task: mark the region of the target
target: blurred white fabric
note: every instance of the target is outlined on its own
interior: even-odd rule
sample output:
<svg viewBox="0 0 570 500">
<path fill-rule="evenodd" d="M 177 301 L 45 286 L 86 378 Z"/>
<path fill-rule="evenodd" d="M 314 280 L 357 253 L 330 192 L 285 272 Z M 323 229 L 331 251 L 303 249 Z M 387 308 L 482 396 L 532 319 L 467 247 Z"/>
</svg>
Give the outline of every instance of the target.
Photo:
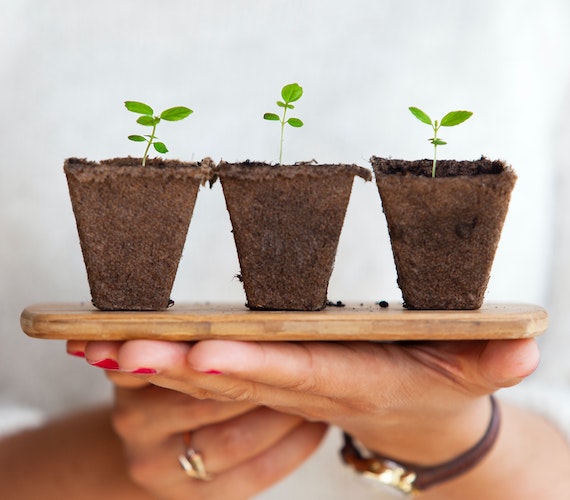
<svg viewBox="0 0 570 500">
<path fill-rule="evenodd" d="M 39 409 L 23 407 L 19 405 L 11 405 L 3 403 L 0 406 L 0 437 L 8 435 L 26 429 L 40 426 L 41 424 L 45 422 L 45 417 Z"/>
<path fill-rule="evenodd" d="M 2 112 L 0 174 L 0 402 L 9 401 L 49 417 L 111 397 L 109 386 L 102 374 L 65 355 L 63 342 L 30 340 L 19 331 L 19 314 L 25 306 L 37 302 L 89 300 L 89 292 L 62 168 L 65 157 L 76 156 L 96 160 L 116 156 L 141 156 L 140 146 L 126 140 L 126 136 L 140 131 L 122 101 L 141 100 L 161 109 L 175 105 L 189 105 L 196 113 L 176 126 L 165 124 L 159 134 L 172 151 L 166 157 L 185 159 L 276 160 L 279 139 L 275 125 L 260 119 L 265 111 L 272 111 L 282 85 L 296 81 L 306 90 L 295 111 L 306 126 L 286 132 L 284 160 L 290 162 L 315 158 L 321 162 L 352 162 L 365 166 L 372 155 L 412 159 L 430 157 L 429 129 L 415 120 L 406 109 L 412 104 L 439 118 L 452 109 L 472 109 L 473 119 L 440 135 L 450 143 L 440 149 L 440 158 L 475 159 L 482 155 L 509 161 L 519 175 L 488 289 L 487 301 L 536 303 L 548 307 L 552 321 L 548 333 L 540 340 L 544 362 L 528 383 L 504 394 L 522 401 L 537 401 L 568 430 L 568 412 L 556 403 L 570 393 L 568 290 L 570 279 L 570 167 L 565 148 L 570 131 L 566 117 L 570 108 L 570 34 L 567 29 L 570 6 L 565 0 L 456 1 L 298 0 L 172 0 L 160 3 L 149 0 L 100 0 L 96 2 L 0 0 L 0 108 Z M 375 185 L 356 180 L 329 292 L 331 300 L 400 300 L 385 223 Z M 220 186 L 200 191 L 173 294 L 174 301 L 245 301 L 240 283 L 234 279 L 238 264 Z M 319 452 L 293 476 L 258 498 L 368 498 L 367 488 L 347 474 L 338 463 L 338 435 L 333 433 Z"/>
</svg>

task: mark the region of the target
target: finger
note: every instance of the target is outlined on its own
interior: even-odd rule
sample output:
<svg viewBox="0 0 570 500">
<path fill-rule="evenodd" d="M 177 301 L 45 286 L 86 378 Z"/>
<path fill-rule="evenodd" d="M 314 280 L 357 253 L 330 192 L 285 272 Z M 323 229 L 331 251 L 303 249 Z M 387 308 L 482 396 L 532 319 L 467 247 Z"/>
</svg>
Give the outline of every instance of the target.
<svg viewBox="0 0 570 500">
<path fill-rule="evenodd" d="M 161 387 L 181 392 L 200 399 L 208 399 L 212 394 L 202 388 L 199 380 L 218 373 L 213 371 L 205 374 L 194 371 L 188 364 L 188 354 L 192 347 L 192 343 L 142 340 L 136 340 L 123 343 L 118 352 L 114 354 L 117 358 L 120 371 L 143 377 L 151 383 Z M 228 401 L 232 398 L 222 398 Z"/>
<path fill-rule="evenodd" d="M 66 350 L 68 354 L 78 357 L 84 358 L 85 354 L 86 342 L 84 341 L 80 341 L 68 340 L 66 343 Z"/>
<path fill-rule="evenodd" d="M 204 498 L 231 498 L 237 500 L 244 500 L 249 499 L 286 477 L 306 460 L 318 447 L 326 431 L 326 425 L 319 423 L 309 423 L 305 422 L 299 426 L 273 446 L 250 460 L 216 477 L 210 482 L 203 482 L 199 485 Z"/>
<path fill-rule="evenodd" d="M 185 357 L 190 344 L 179 342 L 175 342 L 140 340 L 134 340 L 127 342 L 95 341 L 88 342 L 85 349 L 86 360 L 93 366 L 109 369 L 120 370 L 124 373 L 147 375 L 154 375 L 160 369 L 147 366 L 142 366 L 146 363 L 156 367 L 185 364 Z"/>
<path fill-rule="evenodd" d="M 87 362 L 93 366 L 109 370 L 119 370 L 118 360 L 117 362 L 119 348 L 122 344 L 121 342 L 101 341 L 91 341 L 86 344 L 85 349 L 85 357 Z"/>
<path fill-rule="evenodd" d="M 219 370 L 203 368 L 204 374 L 191 368 L 192 351 L 202 343 L 192 344 L 157 341 L 130 341 L 121 346 L 119 357 L 121 369 L 132 369 L 136 366 L 145 366 L 156 372 L 149 380 L 159 386 L 183 392 L 200 399 L 210 398 L 225 401 L 245 401 L 255 404 L 260 404 L 298 414 L 312 420 L 322 420 L 323 412 L 329 411 L 331 407 L 325 400 L 318 402 L 319 394 L 330 395 L 336 399 L 342 398 L 342 389 L 352 400 L 356 387 L 370 381 L 370 370 L 364 367 L 359 371 L 353 368 L 362 364 L 351 365 L 350 359 L 356 358 L 354 347 L 321 343 L 311 343 L 311 349 L 322 350 L 324 355 L 313 354 L 319 361 L 319 369 L 315 369 L 311 359 L 312 354 L 307 355 L 308 347 L 290 343 L 267 343 L 267 350 L 277 355 L 267 357 L 267 363 L 255 363 L 253 357 L 243 356 L 245 350 L 252 349 L 257 356 L 263 358 L 264 353 L 259 351 L 259 345 L 263 350 L 266 344 L 210 341 L 203 342 L 223 346 L 227 355 L 238 360 L 244 377 L 248 376 L 253 380 L 246 380 L 233 377 L 225 377 Z M 338 385 L 338 378 L 346 378 L 346 374 L 332 374 L 339 364 L 343 364 L 343 369 L 355 379 L 360 376 L 362 383 Z M 311 404 L 306 405 L 307 411 L 299 410 L 300 402 L 310 394 Z M 361 347 L 362 354 L 372 360 L 369 347 Z M 264 382 L 257 388 L 258 379 Z M 340 355 L 331 357 L 339 349 Z M 283 386 L 287 391 L 275 390 Z M 334 363 L 339 359 L 345 360 L 341 363 Z M 289 389 L 295 389 L 295 394 L 290 393 Z M 320 411 L 312 411 L 316 406 Z M 254 374 L 259 374 L 257 381 Z M 252 367 L 247 366 L 251 361 Z"/>
<path fill-rule="evenodd" d="M 501 352 L 487 341 L 427 342 L 410 344 L 332 343 L 257 343 L 218 341 L 204 341 L 196 344 L 189 353 L 189 365 L 200 371 L 222 371 L 227 376 L 206 378 L 196 381 L 213 397 L 219 399 L 246 400 L 299 415 L 312 420 L 332 420 L 339 425 L 343 425 L 342 417 L 364 413 L 380 416 L 389 413 L 395 418 L 399 415 L 394 409 L 416 408 L 420 404 L 432 405 L 433 400 L 445 401 L 447 405 L 440 405 L 439 410 L 455 409 L 459 402 L 464 403 L 497 390 L 500 386 L 485 374 L 484 359 L 491 365 L 500 367 Z"/>
<path fill-rule="evenodd" d="M 105 373 L 108 379 L 117 387 L 129 389 L 139 389 L 147 386 L 151 383 L 143 378 L 128 374 L 117 371 L 113 371 L 107 370 Z"/>
<path fill-rule="evenodd" d="M 133 340 L 122 344 L 119 349 L 115 354 L 121 370 L 127 372 L 143 374 L 145 372 L 149 374 L 157 374 L 175 367 L 180 370 L 187 369 L 187 355 L 191 347 L 191 343 L 181 342 L 173 342 L 146 340 Z"/>
<path fill-rule="evenodd" d="M 494 384 L 499 388 L 512 386 L 520 382 L 525 378 L 533 373 L 538 366 L 540 358 L 538 346 L 534 339 L 518 339 L 514 340 L 504 340 L 490 341 L 481 356 L 480 363 L 481 372 Z"/>
<path fill-rule="evenodd" d="M 309 420 L 323 420 L 342 404 L 348 409 L 365 410 L 384 410 L 411 390 L 401 388 L 412 379 L 405 375 L 410 366 L 401 362 L 400 348 L 387 344 L 372 344 L 364 342 L 342 343 L 309 342 L 289 343 L 276 342 L 256 343 L 225 341 L 201 341 L 192 346 L 178 343 L 154 342 L 146 345 L 139 342 L 127 342 L 120 350 L 121 366 L 125 366 L 127 357 L 132 366 L 143 364 L 153 367 L 159 373 L 151 378 L 153 384 L 188 393 L 199 399 L 211 398 L 222 401 L 246 401 L 299 415 Z M 382 384 L 370 384 L 370 380 L 382 380 Z"/>
<path fill-rule="evenodd" d="M 185 394 L 160 388 L 151 385 L 137 390 L 119 388 L 115 389 L 115 406 L 112 417 L 114 427 L 118 434 L 130 443 L 131 448 L 136 449 L 152 448 L 165 440 L 168 436 L 196 429 L 206 425 L 223 421 L 244 414 L 252 409 L 252 405 L 248 403 L 223 403 L 210 400 L 204 401 L 197 400 Z"/>
<path fill-rule="evenodd" d="M 298 342 L 293 343 L 279 342 L 245 342 L 212 340 L 200 342 L 194 345 L 188 356 L 188 363 L 194 370 L 205 373 L 221 372 L 225 375 L 252 381 L 281 389 L 298 391 L 320 396 L 340 398 L 353 394 L 354 390 L 363 384 L 368 385 L 372 374 L 380 378 L 389 377 L 395 367 L 393 360 L 387 354 L 388 345 L 356 343 Z M 342 379 L 346 381 L 348 376 L 351 384 L 338 384 Z M 399 376 L 403 372 L 400 367 Z"/>
<path fill-rule="evenodd" d="M 515 339 L 508 340 L 430 342 L 418 343 L 409 347 L 409 352 L 411 356 L 422 364 L 431 368 L 433 372 L 441 374 L 442 379 L 447 379 L 452 385 L 459 386 L 475 394 L 489 394 L 501 388 L 516 384 L 535 370 L 539 361 L 539 353 L 537 345 L 534 339 Z"/>
<path fill-rule="evenodd" d="M 183 359 L 184 351 L 180 351 L 178 359 L 159 358 L 151 353 L 147 363 L 157 362 L 165 377 L 161 383 L 171 384 L 177 380 L 183 386 L 190 369 L 197 373 L 218 374 L 275 388 L 343 400 L 353 399 L 364 390 L 370 392 L 370 379 L 382 380 L 383 393 L 403 391 L 409 394 L 415 389 L 423 391 L 422 385 L 432 387 L 446 386 L 451 389 L 480 394 L 492 392 L 497 388 L 483 373 L 480 365 L 483 354 L 489 345 L 489 341 L 427 342 L 402 344 L 394 343 L 379 344 L 364 342 L 341 343 L 313 342 L 262 342 L 258 343 L 213 340 L 199 342 L 186 350 L 187 360 Z M 193 380 L 207 390 L 216 390 L 216 386 L 223 387 L 220 383 L 201 382 L 207 379 Z"/>
<path fill-rule="evenodd" d="M 323 424 L 301 423 L 271 446 L 249 460 L 242 462 L 236 460 L 226 471 L 214 476 L 213 481 L 205 482 L 191 478 L 186 475 L 177 461 L 177 456 L 185 451 L 181 435 L 162 446 L 150 449 L 148 454 L 128 455 L 128 464 L 130 473 L 137 483 L 167 498 L 188 498 L 193 495 L 202 498 L 232 498 L 232 500 L 248 499 L 287 475 L 298 466 L 315 450 L 323 436 L 326 428 Z M 207 447 L 204 451 L 200 450 L 206 470 L 209 474 L 213 471 L 210 462 L 214 456 Z"/>
<path fill-rule="evenodd" d="M 235 466 L 235 464 L 247 461 L 274 445 L 295 428 L 304 423 L 301 418 L 274 411 L 267 408 L 258 408 L 231 420 L 208 426 L 193 433 L 191 438 L 193 447 L 202 453 L 211 473 L 218 474 Z"/>
</svg>

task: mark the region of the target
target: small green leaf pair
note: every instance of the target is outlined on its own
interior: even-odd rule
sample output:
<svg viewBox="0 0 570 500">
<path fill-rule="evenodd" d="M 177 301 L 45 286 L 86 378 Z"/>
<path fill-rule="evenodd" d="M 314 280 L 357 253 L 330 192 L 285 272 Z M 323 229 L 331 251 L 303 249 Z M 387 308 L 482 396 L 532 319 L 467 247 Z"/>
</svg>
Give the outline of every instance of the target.
<svg viewBox="0 0 570 500">
<path fill-rule="evenodd" d="M 433 121 L 425 112 L 416 107 L 409 107 L 410 112 L 421 122 L 431 126 L 434 132 L 434 138 L 427 139 L 434 145 L 434 156 L 432 170 L 432 177 L 436 177 L 437 146 L 448 144 L 437 136 L 440 126 L 449 127 L 458 125 L 469 119 L 473 114 L 472 112 L 463 110 L 448 112 L 438 123 L 438 120 Z"/>
<path fill-rule="evenodd" d="M 157 152 L 163 154 L 168 152 L 166 145 L 160 141 L 156 141 L 157 137 L 155 135 L 156 127 L 161 120 L 172 121 L 178 121 L 184 119 L 194 112 L 192 110 L 183 106 L 173 107 L 163 111 L 159 116 L 154 116 L 154 110 L 149 106 L 141 102 L 133 101 L 125 101 L 125 107 L 130 111 L 141 115 L 136 121 L 140 125 L 153 127 L 150 135 L 129 135 L 128 139 L 135 142 L 148 142 L 143 156 L 142 165 L 144 168 L 151 144 Z"/>
<path fill-rule="evenodd" d="M 277 106 L 283 109 L 283 113 L 281 117 L 274 113 L 265 113 L 263 116 L 264 119 L 272 121 L 279 121 L 281 124 L 280 147 L 279 154 L 279 162 L 281 165 L 282 161 L 283 141 L 285 124 L 288 124 L 293 127 L 298 128 L 303 126 L 303 122 L 298 118 L 293 118 L 293 117 L 286 119 L 287 110 L 296 108 L 291 103 L 299 100 L 303 94 L 303 88 L 296 83 L 291 83 L 283 87 L 281 93 L 282 101 L 277 101 Z"/>
</svg>

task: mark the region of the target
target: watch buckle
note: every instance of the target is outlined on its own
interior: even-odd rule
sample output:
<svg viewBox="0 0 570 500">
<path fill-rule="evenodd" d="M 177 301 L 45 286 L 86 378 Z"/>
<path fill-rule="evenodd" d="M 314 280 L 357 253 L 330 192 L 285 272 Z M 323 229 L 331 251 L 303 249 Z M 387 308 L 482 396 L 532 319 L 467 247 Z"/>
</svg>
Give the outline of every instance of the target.
<svg viewBox="0 0 570 500">
<path fill-rule="evenodd" d="M 368 470 L 362 471 L 363 475 L 380 482 L 383 484 L 393 487 L 404 493 L 410 494 L 415 492 L 414 486 L 413 484 L 416 479 L 416 473 L 405 469 L 397 463 L 387 460 L 380 461 L 378 460 L 373 460 Z"/>
</svg>

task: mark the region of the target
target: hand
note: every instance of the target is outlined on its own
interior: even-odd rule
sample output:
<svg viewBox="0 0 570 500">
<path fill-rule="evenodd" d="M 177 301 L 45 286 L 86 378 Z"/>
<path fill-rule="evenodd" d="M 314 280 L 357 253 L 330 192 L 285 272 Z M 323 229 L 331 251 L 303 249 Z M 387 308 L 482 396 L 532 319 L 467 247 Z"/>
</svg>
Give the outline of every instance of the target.
<svg viewBox="0 0 570 500">
<path fill-rule="evenodd" d="M 92 360 L 107 358 L 117 360 L 122 369 L 133 370 L 142 366 L 156 370 L 155 374 L 145 376 L 154 384 L 189 394 L 196 398 L 250 403 L 297 415 L 307 420 L 324 421 L 340 426 L 369 448 L 401 460 L 430 465 L 450 459 L 469 448 L 482 436 L 488 423 L 490 408 L 487 395 L 518 382 L 531 373 L 538 363 L 538 352 L 534 340 L 519 340 L 395 343 L 373 343 L 363 342 L 341 343 L 301 342 L 295 343 L 267 342 L 203 341 L 195 344 L 152 341 L 131 341 L 124 344 L 106 343 L 88 343 L 87 356 Z"/>
<path fill-rule="evenodd" d="M 107 370 L 107 375 L 115 385 L 115 405 L 112 415 L 113 426 L 124 444 L 128 470 L 133 481 L 154 497 L 172 500 L 194 498 L 248 499 L 282 479 L 303 462 L 317 447 L 327 427 L 323 424 L 309 423 L 299 417 L 284 414 L 246 402 L 220 402 L 212 400 L 199 400 L 185 394 L 151 385 L 144 379 L 115 370 Z M 187 476 L 176 458 L 187 450 L 182 436 L 190 431 L 191 446 L 202 455 L 207 472 L 213 476 L 212 481 L 203 481 Z M 84 343 L 68 342 L 68 351 L 75 353 L 84 352 Z"/>
</svg>

